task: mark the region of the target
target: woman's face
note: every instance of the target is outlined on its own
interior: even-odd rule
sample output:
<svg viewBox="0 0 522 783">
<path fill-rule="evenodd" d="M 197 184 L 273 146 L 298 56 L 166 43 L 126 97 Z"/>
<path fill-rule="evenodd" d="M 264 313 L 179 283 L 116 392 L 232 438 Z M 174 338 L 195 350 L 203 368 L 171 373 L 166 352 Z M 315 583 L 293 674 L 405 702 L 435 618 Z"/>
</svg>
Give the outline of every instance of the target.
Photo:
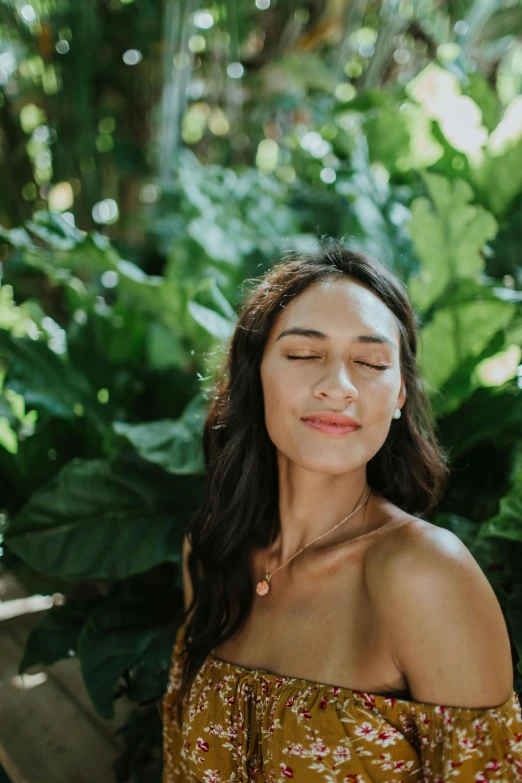
<svg viewBox="0 0 522 783">
<path fill-rule="evenodd" d="M 406 396 L 400 373 L 399 331 L 395 316 L 381 300 L 366 287 L 348 277 L 331 281 L 323 281 L 309 287 L 283 308 L 270 333 L 261 364 L 261 378 L 264 400 L 265 422 L 269 436 L 279 452 L 293 462 L 309 470 L 338 474 L 349 472 L 364 465 L 378 452 L 388 435 L 394 409 L 403 405 Z M 326 433 L 304 422 L 303 418 L 326 413 L 341 413 L 354 418 L 360 426 L 343 434 Z M 281 334 L 294 329 L 312 330 L 318 334 Z"/>
</svg>

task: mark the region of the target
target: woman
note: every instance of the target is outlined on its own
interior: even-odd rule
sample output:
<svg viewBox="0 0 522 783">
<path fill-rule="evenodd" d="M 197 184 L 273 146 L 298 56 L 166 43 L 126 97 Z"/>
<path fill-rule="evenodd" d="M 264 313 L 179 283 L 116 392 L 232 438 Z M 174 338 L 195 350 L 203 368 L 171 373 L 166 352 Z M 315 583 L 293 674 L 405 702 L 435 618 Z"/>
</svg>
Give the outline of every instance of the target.
<svg viewBox="0 0 522 783">
<path fill-rule="evenodd" d="M 185 619 L 177 634 L 168 688 L 163 703 L 164 783 L 242 781 L 275 783 L 290 778 L 307 783 L 341 781 L 349 783 L 450 780 L 512 783 L 522 780 L 522 717 L 514 683 L 509 637 L 495 593 L 471 554 L 458 537 L 423 518 L 437 506 L 449 472 L 433 431 L 433 419 L 417 367 L 417 326 L 404 287 L 386 268 L 360 254 L 336 246 L 315 256 L 291 258 L 274 267 L 257 282 L 245 303 L 230 344 L 224 378 L 219 380 L 203 433 L 208 482 L 202 507 L 189 526 L 183 549 Z"/>
</svg>

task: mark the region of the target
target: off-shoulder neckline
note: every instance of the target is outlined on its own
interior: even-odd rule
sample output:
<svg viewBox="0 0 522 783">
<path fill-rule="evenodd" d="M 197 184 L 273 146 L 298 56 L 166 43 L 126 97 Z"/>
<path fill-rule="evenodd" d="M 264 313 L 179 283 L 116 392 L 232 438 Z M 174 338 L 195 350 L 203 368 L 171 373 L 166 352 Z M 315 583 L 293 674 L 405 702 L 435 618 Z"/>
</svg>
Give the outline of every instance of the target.
<svg viewBox="0 0 522 783">
<path fill-rule="evenodd" d="M 286 675 L 281 675 L 262 668 L 251 668 L 227 661 L 210 652 L 206 658 L 211 659 L 216 663 L 232 670 L 242 671 L 251 675 L 257 674 L 269 680 L 278 680 L 295 683 L 304 687 L 314 687 L 318 689 L 335 689 L 351 698 L 355 697 L 367 701 L 375 701 L 381 704 L 385 702 L 393 702 L 399 705 L 405 705 L 410 709 L 423 708 L 428 711 L 439 708 L 463 715 L 479 716 L 495 711 L 504 711 L 514 706 L 517 694 L 513 689 L 507 700 L 503 703 L 494 707 L 474 708 L 428 703 L 398 698 L 392 695 L 378 694 L 358 689 L 354 689 Z"/>
</svg>

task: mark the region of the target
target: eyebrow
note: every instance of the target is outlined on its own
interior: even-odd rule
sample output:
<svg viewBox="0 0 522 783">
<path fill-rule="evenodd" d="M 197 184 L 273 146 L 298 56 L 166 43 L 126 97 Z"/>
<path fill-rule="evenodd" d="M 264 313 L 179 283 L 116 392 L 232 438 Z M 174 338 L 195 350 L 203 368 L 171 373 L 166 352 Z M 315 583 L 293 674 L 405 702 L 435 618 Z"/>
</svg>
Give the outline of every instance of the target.
<svg viewBox="0 0 522 783">
<path fill-rule="evenodd" d="M 302 327 L 294 327 L 282 331 L 276 339 L 276 341 L 288 335 L 296 335 L 326 341 L 330 339 L 328 335 L 320 331 Z M 396 348 L 396 343 L 380 333 L 375 333 L 371 334 L 364 334 L 354 337 L 351 342 L 353 343 L 378 344 L 388 344 Z"/>
</svg>

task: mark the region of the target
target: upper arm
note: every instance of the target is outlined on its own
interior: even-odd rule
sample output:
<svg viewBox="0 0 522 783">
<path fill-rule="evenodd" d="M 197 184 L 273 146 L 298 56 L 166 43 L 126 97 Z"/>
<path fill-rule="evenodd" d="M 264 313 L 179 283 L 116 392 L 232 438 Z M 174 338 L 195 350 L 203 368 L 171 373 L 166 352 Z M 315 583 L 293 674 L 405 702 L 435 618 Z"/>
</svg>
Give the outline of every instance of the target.
<svg viewBox="0 0 522 783">
<path fill-rule="evenodd" d="M 369 582 L 372 604 L 380 622 L 384 625 L 396 664 L 406 677 L 413 699 L 421 702 L 475 708 L 499 706 L 508 699 L 513 688 L 513 668 L 509 637 L 502 611 L 492 587 L 478 564 L 462 541 L 450 531 L 433 526 L 433 530 L 408 538 L 381 566 L 378 572 L 374 569 Z"/>
<path fill-rule="evenodd" d="M 184 609 L 187 610 L 192 600 L 193 592 L 188 566 L 188 555 L 191 548 L 186 534 L 183 539 L 182 550 L 182 575 L 184 599 Z"/>
</svg>

